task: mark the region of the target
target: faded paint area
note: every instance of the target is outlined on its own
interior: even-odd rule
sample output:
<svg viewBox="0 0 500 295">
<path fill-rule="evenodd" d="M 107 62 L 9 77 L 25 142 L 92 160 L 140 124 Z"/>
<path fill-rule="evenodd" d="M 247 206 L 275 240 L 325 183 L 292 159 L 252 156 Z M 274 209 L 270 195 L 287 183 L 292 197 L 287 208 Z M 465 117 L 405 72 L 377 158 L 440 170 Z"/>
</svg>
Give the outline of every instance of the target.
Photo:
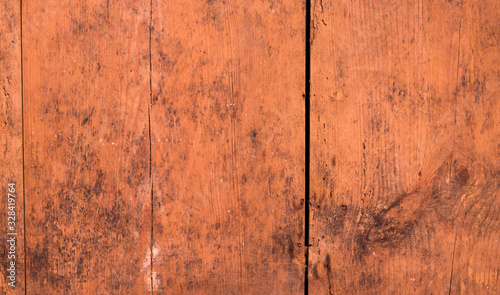
<svg viewBox="0 0 500 295">
<path fill-rule="evenodd" d="M 26 200 L 27 262 L 27 294 L 147 294 L 151 284 L 151 270 L 142 271 L 144 257 L 151 245 L 151 222 L 150 147 L 148 117 L 150 74 L 149 43 L 150 1 L 23 1 L 23 57 Z"/>
<path fill-rule="evenodd" d="M 305 10 L 302 1 L 191 1 L 157 1 L 153 2 L 152 63 L 152 163 L 154 198 L 153 245 L 161 249 L 153 264 L 159 294 L 303 294 L 304 270 L 304 123 L 304 31 Z"/>
</svg>

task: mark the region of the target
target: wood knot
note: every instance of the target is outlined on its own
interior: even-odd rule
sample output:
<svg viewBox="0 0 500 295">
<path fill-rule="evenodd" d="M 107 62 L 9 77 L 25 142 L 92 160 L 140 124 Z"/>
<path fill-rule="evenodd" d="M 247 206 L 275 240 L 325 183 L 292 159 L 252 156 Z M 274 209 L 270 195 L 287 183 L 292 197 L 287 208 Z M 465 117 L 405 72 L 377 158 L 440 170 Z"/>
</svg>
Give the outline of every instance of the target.
<svg viewBox="0 0 500 295">
<path fill-rule="evenodd" d="M 470 178 L 470 174 L 468 169 L 466 167 L 462 167 L 458 169 L 457 174 L 457 179 L 459 183 L 459 184 L 464 185 L 468 182 Z"/>
</svg>

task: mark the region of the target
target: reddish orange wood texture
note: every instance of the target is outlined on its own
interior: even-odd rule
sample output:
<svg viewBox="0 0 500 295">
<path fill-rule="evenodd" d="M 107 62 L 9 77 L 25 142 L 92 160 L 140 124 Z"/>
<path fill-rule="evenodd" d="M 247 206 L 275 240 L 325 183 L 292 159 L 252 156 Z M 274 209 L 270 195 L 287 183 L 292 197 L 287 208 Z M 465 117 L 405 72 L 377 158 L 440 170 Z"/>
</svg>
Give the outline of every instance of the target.
<svg viewBox="0 0 500 295">
<path fill-rule="evenodd" d="M 138 294 L 149 293 L 150 287 L 151 200 L 148 112 L 150 78 L 149 45 L 150 1 L 23 1 L 23 73 L 24 97 L 25 169 L 27 253 L 27 294 Z"/>
<path fill-rule="evenodd" d="M 500 163 L 500 80 L 498 66 L 500 55 L 500 3 L 496 1 L 317 1 L 312 5 L 311 102 L 311 242 L 309 266 L 309 294 L 499 294 L 499 240 L 500 236 L 498 182 Z"/>
<path fill-rule="evenodd" d="M 152 57 L 152 168 L 154 193 L 153 274 L 154 292 L 160 294 L 304 294 L 304 122 L 305 6 L 301 1 L 190 1 L 153 1 Z"/>
<path fill-rule="evenodd" d="M 24 294 L 24 251 L 23 182 L 22 143 L 22 104 L 21 81 L 21 24 L 20 3 L 16 1 L 0 1 L 0 112 L 1 116 L 0 125 L 0 166 L 2 170 L 0 174 L 0 205 L 2 209 L 0 213 L 0 234 L 1 238 L 0 255 L 0 293 L 5 294 Z M 6 277 L 10 275 L 11 262 L 15 262 L 15 280 Z M 13 203 L 15 204 L 14 208 L 15 216 L 9 216 L 8 212 Z M 13 189 L 16 190 L 12 193 L 14 202 L 9 201 L 9 189 Z M 15 249 L 11 249 L 11 241 L 15 238 Z M 7 284 L 14 281 L 13 287 Z M 14 182 L 14 186 L 7 185 Z M 14 224 L 8 222 L 16 222 Z"/>
<path fill-rule="evenodd" d="M 500 2 L 493 0 L 406 0 L 402 1 L 314 0 L 311 6 L 311 32 L 310 155 L 306 155 L 306 12 L 307 1 L 127 0 L 14 1 L 0 0 L 0 164 L 3 170 L 0 176 L 0 236 L 6 237 L 0 246 L 0 291 L 4 294 L 471 294 L 500 294 L 500 197 Z M 8 183 L 16 182 L 16 289 L 7 285 L 8 247 Z M 306 276 L 306 182 L 310 178 L 310 235 Z M 311 175 L 306 175 L 306 157 L 310 156 Z"/>
</svg>

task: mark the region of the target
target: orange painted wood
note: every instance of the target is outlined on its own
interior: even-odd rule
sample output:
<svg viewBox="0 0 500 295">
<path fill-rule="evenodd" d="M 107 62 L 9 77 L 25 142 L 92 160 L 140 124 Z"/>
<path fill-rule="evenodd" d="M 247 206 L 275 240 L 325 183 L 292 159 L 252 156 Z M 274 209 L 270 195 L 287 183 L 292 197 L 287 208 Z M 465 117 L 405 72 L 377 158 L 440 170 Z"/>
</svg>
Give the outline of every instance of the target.
<svg viewBox="0 0 500 295">
<path fill-rule="evenodd" d="M 2 170 L 0 174 L 0 186 L 1 190 L 0 197 L 0 232 L 1 239 L 0 252 L 0 293 L 5 294 L 24 294 L 24 239 L 23 174 L 22 151 L 22 104 L 21 81 L 21 38 L 20 5 L 19 1 L 10 1 L 2 0 L 0 4 L 0 114 L 0 166 Z M 12 270 L 11 262 L 14 263 L 15 280 L 7 278 Z M 9 215 L 8 211 L 14 211 L 15 215 Z M 11 249 L 11 241 L 14 245 L 15 249 Z M 12 286 L 7 284 L 13 282 Z"/>
<path fill-rule="evenodd" d="M 150 65 L 149 48 L 150 1 L 48 1 L 23 1 L 23 61 L 26 200 L 27 294 L 141 294 L 150 293 L 151 196 L 149 171 L 150 167 L 148 115 Z"/>
<path fill-rule="evenodd" d="M 304 278 L 304 91 L 304 62 L 305 10 L 302 1 L 189 1 L 153 1 L 152 60 L 152 167 L 154 199 L 153 256 L 153 285 L 155 294 L 303 294 Z"/>
<path fill-rule="evenodd" d="M 308 279 L 309 290 L 305 290 L 305 165 L 305 2 L 301 1 L 109 1 L 0 1 L 0 137 L 1 193 L 0 235 L 8 237 L 8 183 L 16 183 L 16 289 L 7 286 L 8 248 L 5 239 L 0 248 L 0 292 L 10 294 L 304 294 L 471 294 L 499 294 L 500 184 L 500 4 L 497 0 L 312 1 L 311 56 L 310 237 Z"/>
<path fill-rule="evenodd" d="M 498 66 L 500 55 L 500 3 L 496 1 L 323 1 L 313 1 L 311 52 L 311 237 L 309 283 L 309 294 L 498 294 L 499 290 L 500 236 L 498 182 L 500 163 L 500 80 Z"/>
</svg>

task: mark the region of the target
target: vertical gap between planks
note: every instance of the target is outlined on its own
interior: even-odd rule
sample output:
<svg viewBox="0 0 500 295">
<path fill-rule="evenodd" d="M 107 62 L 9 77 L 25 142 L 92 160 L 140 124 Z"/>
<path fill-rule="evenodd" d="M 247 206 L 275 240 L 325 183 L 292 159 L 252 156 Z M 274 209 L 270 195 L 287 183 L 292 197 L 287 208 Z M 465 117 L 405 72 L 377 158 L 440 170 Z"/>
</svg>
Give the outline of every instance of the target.
<svg viewBox="0 0 500 295">
<path fill-rule="evenodd" d="M 451 268 L 450 279 L 449 290 L 448 295 L 451 295 L 452 289 L 453 273 L 454 261 L 456 245 L 457 235 L 457 231 L 455 230 L 454 244 L 453 247 L 452 255 Z"/>
<path fill-rule="evenodd" d="M 25 158 L 24 160 L 25 152 L 25 146 L 24 123 L 24 84 L 23 59 L 23 25 L 22 18 L 23 14 L 22 7 L 22 0 L 19 1 L 20 31 L 20 60 L 21 100 L 21 113 L 22 145 L 22 180 L 23 202 L 23 232 L 24 240 L 23 238 L 24 246 L 23 244 L 24 258 L 24 286 L 25 294 L 27 294 L 27 257 L 26 246 L 27 242 L 26 225 L 26 210 L 25 177 Z"/>
<path fill-rule="evenodd" d="M 309 254 L 310 238 L 309 232 L 310 226 L 310 151 L 310 88 L 311 66 L 311 46 L 310 42 L 311 30 L 311 0 L 306 0 L 305 5 L 306 5 L 305 26 L 305 96 L 304 94 L 305 102 L 305 247 L 306 245 L 305 261 L 304 295 L 308 295 Z"/>
<path fill-rule="evenodd" d="M 150 265 L 151 271 L 150 275 L 151 293 L 152 294 L 154 293 L 153 278 L 153 226 L 154 200 L 153 191 L 152 168 L 152 137 L 151 126 L 152 96 L 152 25 L 153 11 L 152 13 L 153 5 L 153 0 L 150 0 L 150 12 L 149 35 L 149 61 L 150 71 L 149 76 L 150 100 L 148 106 L 148 115 L 149 137 L 149 173 L 150 183 L 151 205 L 151 225 L 150 248 Z"/>
</svg>

